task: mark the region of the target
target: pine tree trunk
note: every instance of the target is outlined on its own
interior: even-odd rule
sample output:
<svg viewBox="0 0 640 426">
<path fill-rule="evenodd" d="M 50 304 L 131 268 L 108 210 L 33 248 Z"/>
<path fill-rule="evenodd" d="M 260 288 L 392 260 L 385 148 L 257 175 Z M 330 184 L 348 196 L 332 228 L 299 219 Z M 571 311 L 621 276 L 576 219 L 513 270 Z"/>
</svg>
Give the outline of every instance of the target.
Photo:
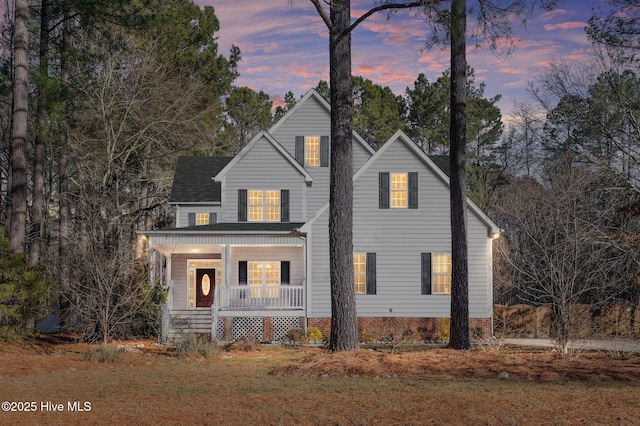
<svg viewBox="0 0 640 426">
<path fill-rule="evenodd" d="M 59 298 L 61 325 L 62 329 L 69 324 L 68 301 L 71 277 L 70 276 L 70 258 L 69 254 L 70 238 L 70 205 L 68 159 L 68 152 L 70 117 L 71 108 L 70 104 L 69 81 L 70 76 L 69 65 L 70 35 L 70 13 L 67 6 L 64 13 L 63 41 L 61 57 L 61 78 L 66 120 L 64 124 L 64 133 L 58 153 L 59 204 L 59 231 L 58 252 L 59 274 Z"/>
<path fill-rule="evenodd" d="M 11 214 L 9 232 L 12 252 L 17 253 L 25 253 L 25 247 L 27 206 L 27 162 L 26 151 L 28 124 L 28 18 L 28 0 L 15 0 L 13 78 L 13 101 L 11 134 L 12 138 L 11 157 L 12 176 L 11 189 Z"/>
<path fill-rule="evenodd" d="M 452 0 L 451 7 L 451 112 L 450 133 L 451 137 L 450 154 L 450 164 L 451 172 L 450 187 L 452 252 L 451 314 L 450 328 L 450 341 L 449 346 L 453 349 L 463 350 L 470 348 L 469 329 L 468 286 L 468 257 L 467 234 L 466 195 L 466 69 L 466 0 Z"/>
<path fill-rule="evenodd" d="M 47 95 L 45 87 L 48 74 L 48 53 L 49 41 L 48 30 L 49 18 L 48 14 L 49 6 L 49 0 L 42 0 L 41 4 L 39 60 L 40 60 L 39 69 L 41 84 L 38 90 L 38 99 L 36 115 L 37 126 L 34 151 L 34 158 L 32 202 L 31 214 L 30 243 L 28 265 L 31 269 L 39 264 L 42 245 L 42 225 L 44 198 L 44 166 L 45 148 L 44 135 L 47 124 Z"/>
<path fill-rule="evenodd" d="M 329 229 L 332 321 L 331 326 L 330 351 L 358 351 L 357 315 L 354 286 L 353 261 L 352 220 L 353 191 L 352 136 L 351 37 L 347 30 L 350 24 L 350 0 L 337 0 L 330 3 L 330 19 L 333 27 L 330 33 L 330 49 L 331 125 L 330 200 Z"/>
</svg>

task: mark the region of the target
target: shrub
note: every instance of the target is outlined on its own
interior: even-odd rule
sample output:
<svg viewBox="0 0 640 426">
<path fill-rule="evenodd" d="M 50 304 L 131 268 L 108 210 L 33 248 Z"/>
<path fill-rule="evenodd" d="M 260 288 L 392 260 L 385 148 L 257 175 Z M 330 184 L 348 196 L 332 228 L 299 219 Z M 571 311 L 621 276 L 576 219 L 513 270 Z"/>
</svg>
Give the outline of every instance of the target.
<svg viewBox="0 0 640 426">
<path fill-rule="evenodd" d="M 367 343 L 373 342 L 378 340 L 377 336 L 369 332 L 365 329 L 361 330 L 359 338 L 360 342 Z"/>
<path fill-rule="evenodd" d="M 197 335 L 194 333 L 187 333 L 178 345 L 177 349 L 178 357 L 182 359 L 192 356 L 208 358 L 219 353 L 219 349 L 217 344 Z"/>
<path fill-rule="evenodd" d="M 286 346 L 298 347 L 307 341 L 307 337 L 304 329 L 300 328 L 295 328 L 288 330 L 281 340 L 282 343 Z"/>
<path fill-rule="evenodd" d="M 163 289 L 158 283 L 152 287 L 146 282 L 141 285 L 141 296 L 144 301 L 144 305 L 141 310 L 136 316 L 132 324 L 131 332 L 133 336 L 146 339 L 151 338 L 155 338 L 159 336 L 161 328 L 162 314 L 162 306 L 167 300 L 168 294 L 167 290 Z"/>
<path fill-rule="evenodd" d="M 441 318 L 438 332 L 436 336 L 436 340 L 441 341 L 449 341 L 450 339 L 450 330 L 449 319 L 447 318 Z"/>
<path fill-rule="evenodd" d="M 255 336 L 251 335 L 241 337 L 237 339 L 226 347 L 229 350 L 234 349 L 241 350 L 247 352 L 252 352 L 258 349 L 259 343 Z"/>
<path fill-rule="evenodd" d="M 37 319 L 43 314 L 52 299 L 49 285 L 45 280 L 43 271 L 38 268 L 28 269 L 26 264 L 25 255 L 11 252 L 9 241 L 4 235 L 4 229 L 0 227 L 0 340 L 15 340 L 23 337 L 33 330 Z"/>
<path fill-rule="evenodd" d="M 396 348 L 401 345 L 409 342 L 413 340 L 414 334 L 412 329 L 404 324 L 396 318 L 384 318 L 382 321 L 382 327 L 380 341 L 384 344 L 390 347 L 392 355 L 394 353 Z"/>
<path fill-rule="evenodd" d="M 308 327 L 307 330 L 307 339 L 310 341 L 320 341 L 323 339 L 323 335 L 317 327 Z"/>
<path fill-rule="evenodd" d="M 119 347 L 110 347 L 104 343 L 99 346 L 99 347 L 92 349 L 89 355 L 89 360 L 93 362 L 99 362 L 103 363 L 114 362 L 120 359 L 122 351 Z"/>
</svg>

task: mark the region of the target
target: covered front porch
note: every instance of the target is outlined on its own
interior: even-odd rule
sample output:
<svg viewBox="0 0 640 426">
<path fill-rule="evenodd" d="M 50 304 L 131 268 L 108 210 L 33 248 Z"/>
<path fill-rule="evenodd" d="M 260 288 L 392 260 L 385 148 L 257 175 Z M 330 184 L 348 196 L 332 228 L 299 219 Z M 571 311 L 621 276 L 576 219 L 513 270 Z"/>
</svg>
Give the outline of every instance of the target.
<svg viewBox="0 0 640 426">
<path fill-rule="evenodd" d="M 293 229 L 250 235 L 203 229 L 196 233 L 193 228 L 165 231 L 152 231 L 148 233 L 151 268 L 150 282 L 167 289 L 167 301 L 163 310 L 162 341 L 179 340 L 186 333 L 206 334 L 217 340 L 227 340 L 250 335 L 262 340 L 277 338 L 291 328 L 303 327 L 307 303 L 305 287 L 306 275 L 305 255 L 306 245 L 305 237 Z"/>
</svg>

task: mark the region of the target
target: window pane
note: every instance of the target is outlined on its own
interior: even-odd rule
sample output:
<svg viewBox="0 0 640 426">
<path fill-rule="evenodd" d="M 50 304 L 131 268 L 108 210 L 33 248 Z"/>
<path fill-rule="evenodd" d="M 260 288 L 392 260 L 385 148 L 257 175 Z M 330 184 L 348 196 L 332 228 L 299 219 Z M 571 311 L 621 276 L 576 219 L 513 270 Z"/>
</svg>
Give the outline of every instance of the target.
<svg viewBox="0 0 640 426">
<path fill-rule="evenodd" d="M 441 274 L 439 275 L 434 275 L 434 293 L 451 293 L 451 275 L 447 274 Z"/>
<path fill-rule="evenodd" d="M 320 137 L 316 136 L 311 137 L 305 137 L 305 166 L 319 166 L 320 162 L 319 150 L 320 144 Z"/>
<path fill-rule="evenodd" d="M 265 191 L 261 190 L 252 190 L 248 192 L 249 210 L 249 221 L 280 221 L 280 190 L 269 190 Z"/>
<path fill-rule="evenodd" d="M 248 262 L 248 282 L 249 286 L 255 286 L 259 287 L 262 286 L 263 280 L 263 266 L 261 262 Z M 262 288 L 251 289 L 250 297 L 255 298 L 262 298 Z"/>
<path fill-rule="evenodd" d="M 354 289 L 356 294 L 365 294 L 366 269 L 366 255 L 362 253 L 354 253 L 353 257 L 354 261 Z"/>
<path fill-rule="evenodd" d="M 196 213 L 196 225 L 205 225 L 209 224 L 209 213 Z"/>
<path fill-rule="evenodd" d="M 189 307 L 194 309 L 195 305 L 195 271 L 190 269 L 189 274 L 189 287 L 188 291 L 189 295 Z"/>
<path fill-rule="evenodd" d="M 432 259 L 433 283 L 433 293 L 451 293 L 451 273 L 452 269 L 451 262 L 451 254 L 433 254 Z"/>
<path fill-rule="evenodd" d="M 390 175 L 391 181 L 391 207 L 402 208 L 407 208 L 407 173 L 396 173 Z"/>
<path fill-rule="evenodd" d="M 266 191 L 266 221 L 279 221 L 280 219 L 279 215 L 280 207 L 280 191 Z"/>
<path fill-rule="evenodd" d="M 263 202 L 263 191 L 249 191 L 249 204 L 252 205 L 261 205 Z"/>
<path fill-rule="evenodd" d="M 433 254 L 433 273 L 451 273 L 451 254 Z"/>
<path fill-rule="evenodd" d="M 394 190 L 406 190 L 407 186 L 407 175 L 403 173 L 399 174 L 391 174 L 391 189 Z"/>
</svg>

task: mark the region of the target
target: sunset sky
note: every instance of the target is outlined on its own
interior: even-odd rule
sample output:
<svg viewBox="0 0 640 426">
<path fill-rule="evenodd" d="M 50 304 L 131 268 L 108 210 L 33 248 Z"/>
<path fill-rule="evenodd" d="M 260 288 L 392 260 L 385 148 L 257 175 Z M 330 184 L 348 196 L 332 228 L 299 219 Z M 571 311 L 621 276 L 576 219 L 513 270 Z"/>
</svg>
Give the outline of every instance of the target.
<svg viewBox="0 0 640 426">
<path fill-rule="evenodd" d="M 241 48 L 242 58 L 239 68 L 240 76 L 234 84 L 266 92 L 275 103 L 281 101 L 287 91 L 292 90 L 297 99 L 321 80 L 328 80 L 328 36 L 326 27 L 309 0 L 195 0 L 195 4 L 213 6 L 221 28 L 218 34 L 220 52 L 226 54 L 233 43 Z M 495 56 L 485 44 L 477 48 L 469 48 L 467 59 L 475 71 L 476 82 L 486 82 L 486 96 L 503 95 L 499 105 L 504 115 L 508 115 L 515 101 L 527 101 L 531 99 L 527 92 L 528 82 L 534 79 L 551 59 L 584 59 L 589 45 L 584 29 L 593 9 L 604 10 L 608 5 L 602 0 L 568 0 L 552 12 L 538 13 L 528 18 L 526 26 L 517 19 L 514 25 L 515 33 L 521 40 L 513 53 L 508 56 Z M 384 12 L 370 17 L 355 30 L 352 41 L 352 74 L 362 76 L 382 86 L 389 86 L 397 94 L 404 94 L 406 87 L 411 86 L 421 71 L 433 83 L 449 66 L 449 52 L 437 47 L 424 50 L 427 28 L 422 19 L 408 11 L 400 11 L 389 20 Z M 375 3 L 371 0 L 353 0 L 352 15 L 355 19 Z"/>
</svg>

